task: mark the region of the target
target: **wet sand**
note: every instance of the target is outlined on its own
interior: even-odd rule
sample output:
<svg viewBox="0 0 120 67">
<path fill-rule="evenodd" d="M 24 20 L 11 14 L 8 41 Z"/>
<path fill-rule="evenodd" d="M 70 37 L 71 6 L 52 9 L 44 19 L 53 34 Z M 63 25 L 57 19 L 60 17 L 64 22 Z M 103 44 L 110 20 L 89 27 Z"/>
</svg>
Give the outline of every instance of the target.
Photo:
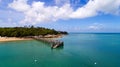
<svg viewBox="0 0 120 67">
<path fill-rule="evenodd" d="M 23 38 L 11 37 L 0 37 L 0 42 L 13 41 L 26 40 L 33 40 L 30 38 Z"/>
</svg>

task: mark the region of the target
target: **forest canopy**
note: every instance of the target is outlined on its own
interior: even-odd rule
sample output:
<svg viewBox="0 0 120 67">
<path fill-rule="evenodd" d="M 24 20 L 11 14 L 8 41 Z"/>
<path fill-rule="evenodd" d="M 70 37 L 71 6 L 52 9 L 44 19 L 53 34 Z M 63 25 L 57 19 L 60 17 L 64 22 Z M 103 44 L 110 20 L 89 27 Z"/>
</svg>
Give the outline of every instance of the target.
<svg viewBox="0 0 120 67">
<path fill-rule="evenodd" d="M 5 36 L 8 37 L 20 37 L 33 36 L 45 35 L 49 34 L 53 35 L 54 33 L 54 35 L 59 34 L 69 34 L 67 32 L 63 31 L 57 31 L 53 29 L 50 29 L 42 27 L 37 27 L 31 26 L 29 27 L 10 27 L 0 28 L 0 36 L 5 37 Z"/>
</svg>

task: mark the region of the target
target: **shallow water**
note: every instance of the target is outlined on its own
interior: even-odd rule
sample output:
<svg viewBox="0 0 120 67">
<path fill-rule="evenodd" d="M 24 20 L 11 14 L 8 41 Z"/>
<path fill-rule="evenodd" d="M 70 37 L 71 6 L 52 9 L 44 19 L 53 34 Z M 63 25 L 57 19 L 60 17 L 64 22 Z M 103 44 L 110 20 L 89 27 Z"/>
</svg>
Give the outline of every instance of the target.
<svg viewBox="0 0 120 67">
<path fill-rule="evenodd" d="M 49 45 L 49 44 L 38 41 L 33 40 L 25 41 L 4 42 L 1 42 L 0 45 L 0 67 L 120 67 L 120 34 L 70 34 L 60 39 L 64 41 L 64 46 L 63 48 L 55 49 L 51 49 Z"/>
</svg>

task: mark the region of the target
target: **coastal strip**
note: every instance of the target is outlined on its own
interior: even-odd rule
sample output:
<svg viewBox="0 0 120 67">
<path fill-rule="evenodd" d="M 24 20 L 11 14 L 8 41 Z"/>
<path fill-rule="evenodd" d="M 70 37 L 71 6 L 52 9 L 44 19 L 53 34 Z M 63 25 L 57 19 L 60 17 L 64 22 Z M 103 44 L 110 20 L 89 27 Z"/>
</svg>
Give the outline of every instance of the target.
<svg viewBox="0 0 120 67">
<path fill-rule="evenodd" d="M 12 41 L 25 40 L 32 40 L 36 38 L 41 38 L 43 40 L 53 40 L 58 38 L 62 38 L 64 36 L 62 35 L 46 35 L 44 36 L 40 35 L 38 36 L 33 36 L 21 37 L 1 37 L 0 35 L 0 42 Z"/>
<path fill-rule="evenodd" d="M 51 34 L 43 36 L 41 35 L 37 36 L 33 36 L 23 37 L 22 38 L 18 37 L 0 37 L 0 42 L 13 41 L 27 40 L 33 40 L 31 39 L 37 40 L 48 43 L 50 44 L 51 48 L 57 48 L 63 46 L 63 41 L 58 40 L 57 38 L 60 38 L 64 35 L 49 35 Z"/>
</svg>

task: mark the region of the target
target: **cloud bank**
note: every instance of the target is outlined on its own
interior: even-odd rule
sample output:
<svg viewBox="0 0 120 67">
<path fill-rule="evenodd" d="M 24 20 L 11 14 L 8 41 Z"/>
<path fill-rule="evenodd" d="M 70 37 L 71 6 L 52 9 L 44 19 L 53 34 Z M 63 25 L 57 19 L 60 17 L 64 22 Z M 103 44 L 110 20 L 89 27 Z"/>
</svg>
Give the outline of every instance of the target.
<svg viewBox="0 0 120 67">
<path fill-rule="evenodd" d="M 88 27 L 88 29 L 93 30 L 99 30 L 104 28 L 104 25 L 99 23 L 94 23 Z"/>
<path fill-rule="evenodd" d="M 119 15 L 120 13 L 120 0 L 103 0 L 105 1 L 99 0 L 89 0 L 89 2 L 85 5 L 82 7 L 77 8 L 79 9 L 74 10 L 74 8 L 72 8 L 70 3 L 71 2 L 67 1 L 62 0 L 63 1 L 64 1 L 64 4 L 60 6 L 57 5 L 61 4 L 61 0 L 59 0 L 55 0 L 56 5 L 54 6 L 47 6 L 46 7 L 45 2 L 42 2 L 38 1 L 40 2 L 36 1 L 38 2 L 33 1 L 31 5 L 27 3 L 29 1 L 27 0 L 13 0 L 13 2 L 8 5 L 10 6 L 7 6 L 17 11 L 22 12 L 25 16 L 25 18 L 20 22 L 23 24 L 36 24 L 44 22 L 56 21 L 61 19 L 63 20 L 70 19 L 74 19 L 78 18 L 79 19 L 91 17 L 98 15 L 102 13 L 103 14 L 110 14 Z"/>
</svg>

